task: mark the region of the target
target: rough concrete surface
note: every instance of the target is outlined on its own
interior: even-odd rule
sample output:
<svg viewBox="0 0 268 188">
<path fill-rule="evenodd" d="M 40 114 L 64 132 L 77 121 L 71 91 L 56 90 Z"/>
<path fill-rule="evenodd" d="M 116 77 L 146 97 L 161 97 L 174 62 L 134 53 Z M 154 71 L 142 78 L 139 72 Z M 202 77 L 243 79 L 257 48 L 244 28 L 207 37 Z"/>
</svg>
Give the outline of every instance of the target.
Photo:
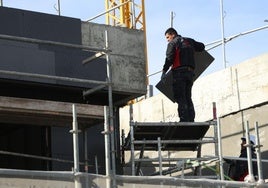
<svg viewBox="0 0 268 188">
<path fill-rule="evenodd" d="M 112 88 L 116 91 L 132 91 L 138 93 L 146 93 L 146 76 L 145 69 L 146 63 L 144 47 L 144 35 L 143 31 L 111 26 L 91 23 L 86 22 L 82 22 L 82 44 L 84 45 L 101 48 L 99 47 L 105 48 L 105 31 L 107 31 L 108 37 L 108 46 L 111 51 L 110 56 L 110 60 L 112 67 L 112 79 L 114 87 Z"/>
</svg>

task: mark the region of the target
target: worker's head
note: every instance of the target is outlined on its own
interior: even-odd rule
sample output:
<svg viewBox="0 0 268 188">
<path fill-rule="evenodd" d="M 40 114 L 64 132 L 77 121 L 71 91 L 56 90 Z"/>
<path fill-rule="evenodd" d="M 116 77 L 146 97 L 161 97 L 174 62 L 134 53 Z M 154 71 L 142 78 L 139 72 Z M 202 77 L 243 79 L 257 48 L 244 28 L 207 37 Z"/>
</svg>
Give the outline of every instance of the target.
<svg viewBox="0 0 268 188">
<path fill-rule="evenodd" d="M 177 31 L 173 28 L 168 28 L 165 33 L 165 36 L 168 42 L 169 42 L 174 39 L 174 36 L 175 38 L 178 34 Z"/>
<path fill-rule="evenodd" d="M 246 143 L 246 138 L 244 135 L 241 139 L 242 143 L 241 141 L 241 148 L 244 148 Z M 249 138 L 252 145 L 256 144 L 255 143 L 255 136 L 253 135 L 249 135 Z"/>
</svg>

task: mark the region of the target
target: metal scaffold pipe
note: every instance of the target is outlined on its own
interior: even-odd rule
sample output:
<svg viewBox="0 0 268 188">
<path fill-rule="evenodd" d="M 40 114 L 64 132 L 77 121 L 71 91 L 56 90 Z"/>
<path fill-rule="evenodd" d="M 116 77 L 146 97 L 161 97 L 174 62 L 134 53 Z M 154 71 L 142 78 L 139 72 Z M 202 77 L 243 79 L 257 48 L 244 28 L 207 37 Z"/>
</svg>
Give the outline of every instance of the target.
<svg viewBox="0 0 268 188">
<path fill-rule="evenodd" d="M 251 151 L 252 145 L 250 139 L 249 124 L 249 122 L 247 121 L 245 129 L 246 131 L 246 136 L 245 134 L 246 138 L 247 156 L 248 162 L 247 160 L 248 164 L 248 182 L 255 182 L 255 179 L 253 173 L 252 155 L 252 149 Z"/>
<path fill-rule="evenodd" d="M 0 39 L 4 39 L 8 40 L 24 42 L 32 43 L 43 44 L 49 45 L 62 46 L 68 48 L 85 49 L 83 50 L 94 51 L 107 52 L 107 50 L 103 48 L 98 48 L 82 45 L 76 44 L 72 44 L 68 43 L 58 42 L 46 40 L 34 39 L 30 38 L 22 37 L 7 35 L 0 34 Z"/>
<path fill-rule="evenodd" d="M 110 154 L 110 139 L 109 122 L 109 117 L 108 119 L 109 114 L 109 110 L 107 106 L 104 106 L 104 132 L 101 132 L 104 134 L 105 148 L 105 157 L 106 175 L 108 178 L 106 180 L 106 187 L 109 188 L 110 188 L 110 179 L 109 179 L 111 175 L 111 171 Z"/>
<path fill-rule="evenodd" d="M 57 80 L 73 82 L 81 83 L 94 84 L 98 84 L 107 85 L 107 82 L 101 81 L 91 80 L 83 79 L 68 77 L 55 76 L 39 74 L 31 73 L 22 72 L 12 71 L 0 70 L 0 74 L 10 75 L 17 76 L 22 76 L 35 78 L 46 79 Z"/>
<path fill-rule="evenodd" d="M 115 187 L 116 187 L 116 181 L 115 177 L 116 173 L 115 152 L 115 135 L 114 137 L 115 131 L 114 124 L 113 105 L 112 86 L 112 73 L 111 64 L 109 56 L 109 53 L 106 53 L 107 69 L 107 74 L 108 90 L 109 108 L 109 115 L 108 119 L 109 127 L 110 138 L 111 146 L 110 144 L 111 162 L 112 182 L 112 186 Z M 105 34 L 105 45 L 106 49 L 109 49 L 108 36 L 108 32 L 106 29 Z"/>
<path fill-rule="evenodd" d="M 78 128 L 76 112 L 76 108 L 75 104 L 72 105 L 73 121 L 73 130 L 71 131 L 73 134 L 73 138 L 74 154 L 74 172 L 79 172 L 79 153 L 78 136 Z"/>
<path fill-rule="evenodd" d="M 80 170 L 79 167 L 79 150 L 78 133 L 79 133 L 78 128 L 77 117 L 76 112 L 76 108 L 75 104 L 72 105 L 73 121 L 73 130 L 69 131 L 73 134 L 73 147 L 74 165 L 74 169 L 73 169 L 75 176 L 74 180 L 75 182 L 75 188 L 81 188 L 81 186 L 80 177 L 76 176 L 76 174 L 78 174 Z"/>
<path fill-rule="evenodd" d="M 255 125 L 256 142 L 255 144 L 257 161 L 258 171 L 258 183 L 261 184 L 265 183 L 265 182 L 263 178 L 263 170 L 262 166 L 261 153 L 261 149 L 262 145 L 260 145 L 259 132 L 258 126 L 258 122 L 256 122 Z"/>
<path fill-rule="evenodd" d="M 223 5 L 223 0 L 220 0 L 221 9 L 220 7 L 221 13 L 221 22 L 222 38 L 222 50 L 223 60 L 224 68 L 226 68 L 226 61 L 225 46 L 225 41 L 224 26 L 224 19 L 223 12 L 224 14 Z"/>
</svg>

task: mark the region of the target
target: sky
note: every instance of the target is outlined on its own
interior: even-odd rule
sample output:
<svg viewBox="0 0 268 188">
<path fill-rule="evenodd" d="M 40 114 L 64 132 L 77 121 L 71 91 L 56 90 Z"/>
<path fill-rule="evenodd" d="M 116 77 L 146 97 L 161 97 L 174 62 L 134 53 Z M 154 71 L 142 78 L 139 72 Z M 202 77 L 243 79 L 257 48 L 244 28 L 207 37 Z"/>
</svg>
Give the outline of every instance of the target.
<svg viewBox="0 0 268 188">
<path fill-rule="evenodd" d="M 209 44 L 222 39 L 221 9 L 221 0 L 145 0 L 145 12 L 146 26 L 147 46 L 149 75 L 162 70 L 165 58 L 165 54 L 167 43 L 164 33 L 171 25 L 171 12 L 174 12 L 173 26 L 178 32 L 182 36 L 193 38 L 198 41 L 202 42 L 206 45 L 206 49 L 210 48 Z M 237 37 L 225 44 L 225 48 L 226 64 L 223 60 L 223 49 L 221 45 L 208 51 L 215 59 L 214 61 L 201 76 L 204 76 L 223 69 L 237 64 L 268 52 L 268 28 Z M 263 27 L 268 25 L 264 20 L 268 20 L 268 0 L 222 0 L 223 4 L 224 19 L 224 36 L 226 38 Z M 97 15 L 105 11 L 105 0 L 60 0 L 60 11 L 62 16 L 78 18 L 84 21 Z M 56 8 L 59 0 L 2 0 L 4 6 L 58 15 Z M 149 84 L 155 86 L 161 78 L 161 73 L 149 77 Z M 105 17 L 103 16 L 91 22 L 105 24 Z M 154 87 L 154 92 L 156 95 L 159 91 Z M 135 2 L 141 2 L 136 0 Z"/>
</svg>

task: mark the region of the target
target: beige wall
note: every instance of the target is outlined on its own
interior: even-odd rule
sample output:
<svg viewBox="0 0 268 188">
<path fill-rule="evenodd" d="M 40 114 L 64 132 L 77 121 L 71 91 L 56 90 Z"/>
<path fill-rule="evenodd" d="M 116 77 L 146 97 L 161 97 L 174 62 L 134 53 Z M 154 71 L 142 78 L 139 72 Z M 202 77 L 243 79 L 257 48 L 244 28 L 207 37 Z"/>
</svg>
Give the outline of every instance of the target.
<svg viewBox="0 0 268 188">
<path fill-rule="evenodd" d="M 244 62 L 237 65 L 209 75 L 200 78 L 194 83 L 193 92 L 193 98 L 196 109 L 197 115 L 197 121 L 203 121 L 209 119 L 211 115 L 209 112 L 212 101 L 217 103 L 217 110 L 218 116 L 224 116 L 228 114 L 242 110 L 268 101 L 268 81 L 267 77 L 268 67 L 268 53 L 262 55 L 248 60 Z"/>
<path fill-rule="evenodd" d="M 238 112 L 244 109 L 246 109 L 268 102 L 268 53 L 239 64 L 235 66 L 227 68 L 221 71 L 205 76 L 201 77 L 195 81 L 193 88 L 193 99 L 196 111 L 196 121 L 206 121 L 212 119 L 212 103 L 216 101 L 217 110 L 217 114 L 219 117 Z M 166 97 L 162 93 L 134 104 L 134 121 L 178 121 L 177 112 L 177 104 L 172 102 Z M 128 110 L 128 106 L 121 109 L 121 125 L 128 125 L 129 119 Z"/>
<path fill-rule="evenodd" d="M 268 132 L 268 73 L 268 53 L 256 57 L 248 60 L 235 66 L 227 68 L 209 75 L 201 77 L 195 81 L 193 89 L 193 99 L 196 111 L 196 121 L 204 121 L 211 120 L 213 116 L 212 109 L 212 102 L 216 102 L 217 110 L 217 114 L 220 118 L 220 122 L 222 134 L 222 150 L 224 156 L 231 156 L 238 157 L 240 150 L 240 139 L 243 134 L 243 128 L 242 123 L 248 121 L 250 126 L 250 133 L 255 134 L 254 126 L 257 121 L 259 124 L 260 141 L 263 146 L 261 149 L 263 159 L 268 159 L 268 144 L 266 136 Z M 178 121 L 177 112 L 177 105 L 173 103 L 162 94 L 161 93 L 157 95 L 137 103 L 133 105 L 134 110 L 134 121 L 146 122 L 155 121 Z M 123 107 L 120 112 L 121 120 L 120 120 L 122 128 L 128 133 L 129 125 L 129 107 Z M 214 155 L 214 146 L 210 144 L 202 146 L 202 153 L 208 155 Z M 213 130 L 209 130 L 206 136 L 212 136 Z M 264 169 L 268 169 L 267 164 L 266 162 Z"/>
</svg>

